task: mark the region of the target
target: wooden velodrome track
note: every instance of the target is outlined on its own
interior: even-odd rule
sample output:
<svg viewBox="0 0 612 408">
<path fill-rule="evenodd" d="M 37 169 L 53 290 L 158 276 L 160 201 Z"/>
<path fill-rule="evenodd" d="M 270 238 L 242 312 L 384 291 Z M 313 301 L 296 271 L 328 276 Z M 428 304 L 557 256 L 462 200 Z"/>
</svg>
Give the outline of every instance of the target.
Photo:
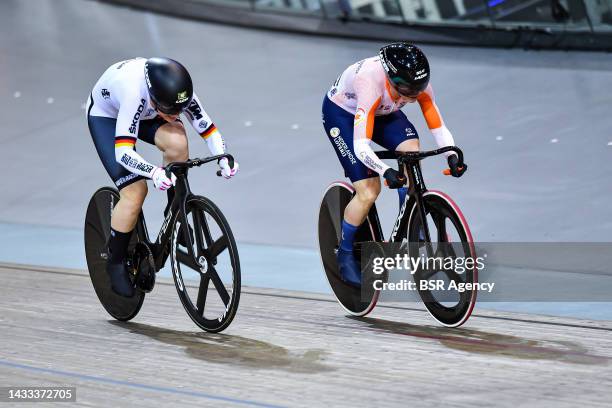
<svg viewBox="0 0 612 408">
<path fill-rule="evenodd" d="M 128 324 L 111 320 L 98 302 L 86 272 L 5 264 L 0 269 L 0 384 L 8 386 L 64 385 L 77 387 L 77 406 L 90 406 L 122 406 L 304 406 L 488 406 L 609 406 L 612 381 L 612 323 L 478 311 L 463 328 L 448 329 L 437 326 L 425 311 L 410 304 L 389 307 L 381 304 L 368 318 L 348 318 L 337 303 L 325 295 L 245 288 L 238 314 L 232 325 L 222 334 L 209 334 L 199 331 L 184 313 L 171 282 L 160 282 L 147 298 L 139 315 Z"/>
<path fill-rule="evenodd" d="M 159 282 L 133 322 L 114 322 L 99 304 L 86 272 L 3 264 L 0 271 L 0 386 L 76 386 L 78 407 L 224 406 L 383 407 L 542 407 L 611 406 L 612 322 L 477 311 L 462 329 L 440 328 L 418 304 L 379 305 L 367 319 L 349 318 L 330 296 L 245 287 L 235 322 L 222 335 L 199 332 L 184 312 L 171 283 Z M 381 43 L 278 34 L 176 19 L 88 1 L 60 0 L 0 0 L 0 161 L 6 170 L 1 182 L 0 223 L 81 229 L 86 205 L 94 189 L 109 182 L 88 134 L 83 105 L 98 76 L 113 62 L 137 56 L 167 55 L 186 63 L 196 82 L 196 89 L 242 167 L 239 176 L 228 182 L 216 178 L 212 168 L 191 173 L 193 190 L 208 195 L 224 210 L 239 243 L 316 248 L 316 214 L 325 185 L 343 175 L 320 122 L 322 96 L 346 65 L 375 54 Z M 606 189 L 612 176 L 610 117 L 612 59 L 609 54 L 522 51 L 425 46 L 433 68 L 437 101 L 471 168 L 460 181 L 440 175 L 445 162 L 433 158 L 423 166 L 428 186 L 449 192 L 465 211 L 476 239 L 482 242 L 579 241 L 610 241 L 610 189 Z M 0 262 L 12 251 L 22 251 L 28 262 L 46 264 L 43 251 L 33 250 L 30 244 L 45 237 L 30 236 L 0 249 Z M 151 190 L 145 206 L 150 231 L 158 230 L 166 196 Z M 384 226 L 390 226 L 397 211 L 397 195 L 386 192 L 377 203 Z M 419 131 L 425 149 L 434 145 L 416 106 L 405 108 Z M 190 130 L 191 157 L 208 154 L 205 144 Z M 159 152 L 139 142 L 144 157 L 159 163 Z M 287 265 L 286 287 L 296 287 L 294 265 Z M 305 279 L 323 279 L 322 270 L 303 271 Z M 248 62 L 247 70 L 236 70 L 237 56 Z M 54 244 L 67 245 L 58 235 L 48 232 Z M 70 256 L 83 258 L 81 247 Z M 245 267 L 244 276 L 255 273 Z"/>
</svg>

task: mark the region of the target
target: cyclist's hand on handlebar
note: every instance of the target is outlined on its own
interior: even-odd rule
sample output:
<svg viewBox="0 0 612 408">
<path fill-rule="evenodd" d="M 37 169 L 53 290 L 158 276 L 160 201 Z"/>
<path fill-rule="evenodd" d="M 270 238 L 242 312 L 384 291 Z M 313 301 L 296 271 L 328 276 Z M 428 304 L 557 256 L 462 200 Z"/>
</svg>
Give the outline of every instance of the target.
<svg viewBox="0 0 612 408">
<path fill-rule="evenodd" d="M 464 174 L 467 169 L 467 164 L 463 163 L 459 163 L 458 155 L 454 154 L 450 154 L 447 159 L 450 171 L 450 174 L 454 177 L 460 177 Z"/>
<path fill-rule="evenodd" d="M 170 177 L 167 176 L 164 168 L 157 167 L 153 172 L 151 177 L 154 185 L 158 190 L 164 191 L 171 187 L 175 185 L 176 180 L 176 176 L 172 173 L 170 173 Z"/>
<path fill-rule="evenodd" d="M 406 179 L 405 175 L 392 168 L 389 168 L 384 172 L 383 177 L 385 178 L 387 186 L 392 189 L 399 188 L 406 184 Z"/>
<path fill-rule="evenodd" d="M 235 176 L 239 169 L 239 165 L 237 161 L 234 160 L 234 164 L 233 168 L 230 168 L 228 159 L 227 158 L 223 158 L 219 160 L 219 165 L 221 169 L 220 171 L 221 175 L 222 176 L 227 179 L 231 178 Z"/>
</svg>

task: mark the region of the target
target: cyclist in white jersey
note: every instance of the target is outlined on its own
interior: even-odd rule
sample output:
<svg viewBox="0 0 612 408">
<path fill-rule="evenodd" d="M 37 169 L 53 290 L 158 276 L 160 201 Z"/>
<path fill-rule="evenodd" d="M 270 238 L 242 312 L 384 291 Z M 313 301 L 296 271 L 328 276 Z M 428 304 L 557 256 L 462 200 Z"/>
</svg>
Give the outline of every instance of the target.
<svg viewBox="0 0 612 408">
<path fill-rule="evenodd" d="M 168 203 L 172 202 L 176 177 L 172 174 L 168 178 L 163 167 L 149 163 L 136 152 L 136 141 L 140 139 L 159 148 L 163 153 L 163 162 L 185 161 L 189 157 L 186 131 L 179 117 L 181 113 L 185 114 L 193 127 L 205 140 L 212 154 L 217 155 L 225 152 L 224 140 L 194 92 L 191 78 L 185 67 L 176 61 L 166 58 L 134 58 L 111 65 L 103 74 L 95 85 L 87 103 L 87 117 L 89 129 L 98 154 L 106 170 L 119 190 L 120 198 L 114 209 L 111 221 L 110 255 L 107 268 L 114 291 L 123 296 L 132 297 L 134 290 L 124 263 L 130 238 L 148 190 L 145 179 L 151 179 L 155 188 L 168 192 Z M 226 158 L 218 161 L 224 178 L 232 178 L 239 169 L 237 162 L 231 169 Z"/>
<path fill-rule="evenodd" d="M 445 125 L 435 101 L 432 87 L 429 82 L 430 74 L 429 64 L 423 52 L 414 45 L 402 42 L 388 45 L 382 48 L 378 56 L 362 60 L 348 67 L 329 90 L 323 102 L 323 124 L 329 139 L 347 176 L 353 184 L 356 194 L 346 207 L 342 224 L 342 237 L 338 254 L 338 262 L 343 280 L 355 286 L 361 286 L 361 270 L 353 255 L 353 245 L 355 233 L 363 222 L 380 192 L 381 186 L 379 175 L 384 177 L 390 187 L 396 188 L 405 185 L 406 177 L 380 160 L 370 146 L 372 141 L 389 150 L 403 152 L 419 150 L 419 141 L 416 129 L 400 109 L 408 103 L 418 103 L 436 142 L 439 147 L 454 145 L 453 136 Z M 467 170 L 467 165 L 459 166 L 456 153 L 446 155 L 452 176 L 459 177 Z M 405 201 L 406 190 L 404 186 L 398 189 L 401 204 Z"/>
</svg>

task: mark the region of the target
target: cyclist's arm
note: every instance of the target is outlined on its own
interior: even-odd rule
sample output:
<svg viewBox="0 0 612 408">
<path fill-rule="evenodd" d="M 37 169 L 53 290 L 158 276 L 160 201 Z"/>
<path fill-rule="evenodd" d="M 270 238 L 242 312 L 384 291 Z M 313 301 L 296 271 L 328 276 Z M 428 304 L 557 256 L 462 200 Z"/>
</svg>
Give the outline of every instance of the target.
<svg viewBox="0 0 612 408">
<path fill-rule="evenodd" d="M 420 94 L 417 98 L 417 100 L 420 106 L 428 127 L 432 133 L 438 147 L 454 146 L 455 144 L 454 139 L 449 129 L 445 126 L 438 108 L 435 102 L 434 94 L 431 85 L 428 85 L 425 91 Z M 448 156 L 455 153 L 452 152 L 446 152 L 447 157 Z"/>
<path fill-rule="evenodd" d="M 354 87 L 357 95 L 357 108 L 354 123 L 354 149 L 358 158 L 364 165 L 382 175 L 389 167 L 376 156 L 370 145 L 373 134 L 375 115 L 377 109 L 381 101 L 381 95 L 379 95 L 374 84 L 369 79 L 356 77 L 354 83 Z"/>
<path fill-rule="evenodd" d="M 192 101 L 185 111 L 186 116 L 189 118 L 193 127 L 206 142 L 211 154 L 216 155 L 225 153 L 225 143 L 223 138 L 210 117 L 205 111 L 197 95 L 194 93 Z"/>
<path fill-rule="evenodd" d="M 115 155 L 116 161 L 129 171 L 136 174 L 149 178 L 151 178 L 153 172 L 157 167 L 151 164 L 141 157 L 135 150 L 140 120 L 140 116 L 143 112 L 146 101 L 139 96 L 132 95 L 124 98 L 120 106 L 117 120 L 115 138 Z"/>
</svg>

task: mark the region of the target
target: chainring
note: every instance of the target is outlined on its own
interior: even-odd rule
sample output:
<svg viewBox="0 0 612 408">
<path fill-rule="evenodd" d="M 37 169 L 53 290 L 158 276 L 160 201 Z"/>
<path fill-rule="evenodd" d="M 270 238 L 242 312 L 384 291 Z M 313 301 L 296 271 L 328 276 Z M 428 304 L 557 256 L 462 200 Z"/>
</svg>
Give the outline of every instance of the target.
<svg viewBox="0 0 612 408">
<path fill-rule="evenodd" d="M 133 270 L 135 274 L 135 283 L 137 288 L 146 293 L 150 293 L 155 284 L 156 272 L 154 258 L 150 248 L 146 243 L 139 242 L 134 249 L 133 260 Z"/>
</svg>

